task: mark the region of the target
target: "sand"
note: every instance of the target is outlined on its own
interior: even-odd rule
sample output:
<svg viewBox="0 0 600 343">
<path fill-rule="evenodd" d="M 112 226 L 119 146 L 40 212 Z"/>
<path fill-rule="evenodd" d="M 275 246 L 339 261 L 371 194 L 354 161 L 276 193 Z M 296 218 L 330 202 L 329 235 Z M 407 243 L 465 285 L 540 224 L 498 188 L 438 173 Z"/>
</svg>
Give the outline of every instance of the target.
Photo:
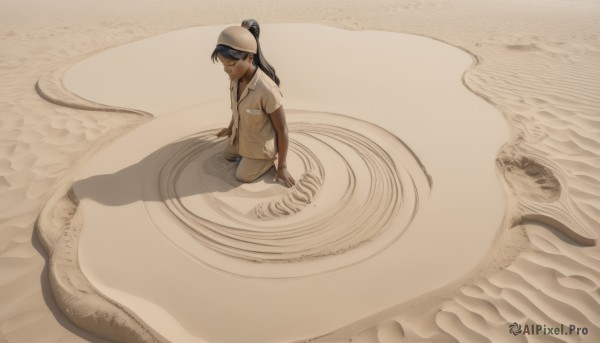
<svg viewBox="0 0 600 343">
<path fill-rule="evenodd" d="M 217 3 L 205 7 L 126 4 L 118 10 L 107 4 L 79 5 L 66 1 L 49 5 L 1 3 L 3 21 L 2 154 L 2 265 L 0 337 L 8 342 L 103 341 L 90 333 L 118 341 L 299 341 L 308 340 L 345 342 L 546 340 L 595 341 L 599 336 L 598 259 L 598 138 L 598 6 L 592 2 L 425 2 L 320 4 L 319 17 L 310 2 L 228 9 Z M 207 137 L 226 120 L 226 82 L 218 66 L 201 62 L 205 46 L 187 44 L 203 32 L 253 16 L 264 24 L 264 40 L 275 42 L 286 29 L 325 39 L 328 31 L 364 46 L 382 39 L 409 39 L 415 44 L 436 46 L 440 51 L 405 49 L 406 41 L 391 45 L 391 55 L 412 65 L 368 63 L 359 79 L 369 80 L 369 68 L 391 72 L 369 86 L 370 92 L 349 85 L 330 54 L 286 55 L 287 49 L 268 48 L 268 55 L 281 74 L 295 147 L 291 162 L 306 175 L 308 188 L 316 189 L 311 200 L 292 204 L 292 215 L 263 211 L 263 219 L 247 215 L 253 206 L 284 202 L 289 190 L 265 180 L 251 185 L 237 185 L 217 157 L 218 143 Z M 284 235 L 283 261 L 264 260 L 265 250 L 240 255 L 241 239 L 225 239 L 212 246 L 206 243 L 205 220 L 221 229 L 250 224 L 253 245 L 268 246 L 270 237 L 259 232 L 266 226 L 276 230 L 281 222 L 308 236 L 306 241 Z M 328 244 L 301 222 L 320 217 L 316 232 L 338 238 L 346 233 L 320 212 L 334 208 L 358 215 L 381 209 L 369 202 L 368 180 L 392 180 L 371 192 L 388 201 L 410 194 L 379 216 L 371 216 L 348 237 Z M 508 329 L 510 323 L 586 327 L 587 335 L 512 337 Z M 357 177 L 330 180 L 331 170 L 345 169 Z M 365 150 L 353 151 L 347 141 L 359 137 Z M 397 87 L 411 95 L 404 99 L 384 92 Z M 152 225 L 141 225 L 137 211 L 148 214 Z M 345 157 L 338 160 L 308 153 L 316 151 Z M 373 146 L 396 152 L 388 160 Z M 401 109 L 414 109 L 419 115 L 397 116 Z M 297 69 L 285 61 L 311 61 Z M 202 117 L 201 126 L 195 126 L 199 113 L 221 113 Z M 206 173 L 199 176 L 189 170 L 200 165 Z M 441 116 L 439 108 L 451 108 L 452 116 Z M 89 68 L 89 63 L 104 63 L 108 68 Z M 330 152 L 318 145 L 329 138 Z M 179 48 L 190 52 L 184 56 L 171 53 Z M 318 76 L 336 81 L 312 83 Z M 191 189 L 200 177 L 205 187 Z M 438 68 L 419 72 L 427 63 Z M 171 68 L 146 68 L 166 63 Z M 121 196 L 106 191 L 116 186 Z M 156 49 L 171 43 L 174 49 Z M 220 214 L 224 202 L 231 206 Z"/>
</svg>

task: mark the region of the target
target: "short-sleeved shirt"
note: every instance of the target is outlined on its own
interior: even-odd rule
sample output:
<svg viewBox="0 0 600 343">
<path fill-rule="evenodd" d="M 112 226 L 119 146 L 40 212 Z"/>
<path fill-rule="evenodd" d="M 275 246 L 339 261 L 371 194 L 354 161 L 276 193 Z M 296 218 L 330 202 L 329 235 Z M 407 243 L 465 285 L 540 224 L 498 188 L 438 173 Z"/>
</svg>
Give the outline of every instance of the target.
<svg viewBox="0 0 600 343">
<path fill-rule="evenodd" d="M 253 77 L 237 101 L 238 81 L 231 81 L 230 85 L 231 97 L 231 105 L 233 121 L 231 143 L 233 144 L 236 136 L 238 140 L 238 151 L 241 156 L 254 159 L 272 159 L 276 157 L 277 151 L 276 132 L 268 115 L 282 106 L 282 94 L 277 84 L 258 67 Z"/>
</svg>

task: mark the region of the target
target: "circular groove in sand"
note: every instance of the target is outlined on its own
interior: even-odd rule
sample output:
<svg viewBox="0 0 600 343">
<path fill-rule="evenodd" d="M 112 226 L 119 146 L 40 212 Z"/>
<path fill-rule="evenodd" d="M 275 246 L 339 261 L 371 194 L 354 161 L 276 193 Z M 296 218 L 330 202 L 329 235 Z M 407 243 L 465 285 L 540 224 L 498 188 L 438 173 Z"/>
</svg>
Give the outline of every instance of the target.
<svg viewBox="0 0 600 343">
<path fill-rule="evenodd" d="M 407 148 L 397 137 L 377 126 L 344 116 L 318 112 L 319 122 L 303 121 L 315 115 L 304 113 L 299 116 L 291 116 L 289 124 L 290 140 L 289 156 L 294 155 L 304 170 L 298 184 L 304 181 L 308 187 L 297 187 L 287 190 L 281 195 L 259 203 L 263 216 L 256 216 L 257 206 L 250 212 L 232 209 L 223 209 L 222 193 L 213 191 L 210 180 L 202 179 L 203 173 L 189 173 L 190 169 L 201 167 L 220 173 L 218 163 L 223 143 L 214 137 L 214 130 L 207 130 L 185 138 L 191 141 L 166 160 L 157 174 L 161 200 L 170 212 L 201 245 L 226 256 L 255 262 L 293 262 L 311 260 L 343 253 L 364 245 L 388 230 L 393 231 L 394 238 L 387 245 L 399 237 L 412 220 L 417 210 L 419 192 L 428 193 L 428 189 L 417 189 L 417 185 L 423 185 L 426 176 Z M 208 218 L 202 210 L 189 204 L 178 192 L 179 182 L 185 173 L 196 176 L 204 205 L 208 204 L 218 214 L 225 217 L 226 221 Z M 253 195 L 252 191 L 240 189 L 243 195 L 252 199 L 260 198 L 264 189 Z M 352 127 L 359 121 L 363 132 L 357 132 L 343 127 Z M 319 146 L 321 152 L 318 157 L 310 149 Z M 282 190 L 281 185 L 273 184 L 267 187 Z M 158 230 L 170 230 L 161 225 Z M 335 193 L 335 198 L 331 199 L 331 193 Z M 398 216 L 402 217 L 398 226 Z"/>
</svg>

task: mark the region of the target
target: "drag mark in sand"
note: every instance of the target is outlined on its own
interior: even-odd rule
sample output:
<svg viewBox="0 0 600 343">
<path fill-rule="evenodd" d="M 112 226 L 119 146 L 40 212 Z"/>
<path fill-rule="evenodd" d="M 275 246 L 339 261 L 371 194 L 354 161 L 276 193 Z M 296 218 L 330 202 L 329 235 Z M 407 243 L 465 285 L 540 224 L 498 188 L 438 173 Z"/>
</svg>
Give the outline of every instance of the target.
<svg viewBox="0 0 600 343">
<path fill-rule="evenodd" d="M 299 212 L 304 207 L 313 201 L 322 184 L 322 179 L 312 171 L 308 171 L 298 180 L 294 188 L 286 195 L 277 201 L 273 201 L 261 203 L 255 206 L 250 214 L 258 219 L 267 220 L 289 215 Z"/>
</svg>

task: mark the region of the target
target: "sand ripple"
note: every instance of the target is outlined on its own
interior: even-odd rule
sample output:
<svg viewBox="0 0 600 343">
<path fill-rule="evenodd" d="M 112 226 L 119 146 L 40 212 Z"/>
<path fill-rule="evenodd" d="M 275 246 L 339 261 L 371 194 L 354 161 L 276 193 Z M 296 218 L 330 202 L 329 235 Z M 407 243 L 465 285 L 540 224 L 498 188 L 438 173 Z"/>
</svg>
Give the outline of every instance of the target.
<svg viewBox="0 0 600 343">
<path fill-rule="evenodd" d="M 526 234 L 530 242 L 528 249 L 520 254 L 511 266 L 495 274 L 475 281 L 461 288 L 436 311 L 415 315 L 415 311 L 405 313 L 363 332 L 353 339 L 363 342 L 387 342 L 398 341 L 421 342 L 500 342 L 510 340 L 525 342 L 548 341 L 565 342 L 598 341 L 600 326 L 598 287 L 600 278 L 597 268 L 599 258 L 596 247 L 577 247 L 576 243 L 556 230 L 545 225 L 527 224 L 510 229 L 513 235 L 520 231 Z M 555 336 L 545 335 L 523 335 L 513 336 L 509 334 L 509 323 L 524 325 L 544 325 L 551 327 L 575 325 L 589 329 L 588 335 L 564 334 Z"/>
</svg>

